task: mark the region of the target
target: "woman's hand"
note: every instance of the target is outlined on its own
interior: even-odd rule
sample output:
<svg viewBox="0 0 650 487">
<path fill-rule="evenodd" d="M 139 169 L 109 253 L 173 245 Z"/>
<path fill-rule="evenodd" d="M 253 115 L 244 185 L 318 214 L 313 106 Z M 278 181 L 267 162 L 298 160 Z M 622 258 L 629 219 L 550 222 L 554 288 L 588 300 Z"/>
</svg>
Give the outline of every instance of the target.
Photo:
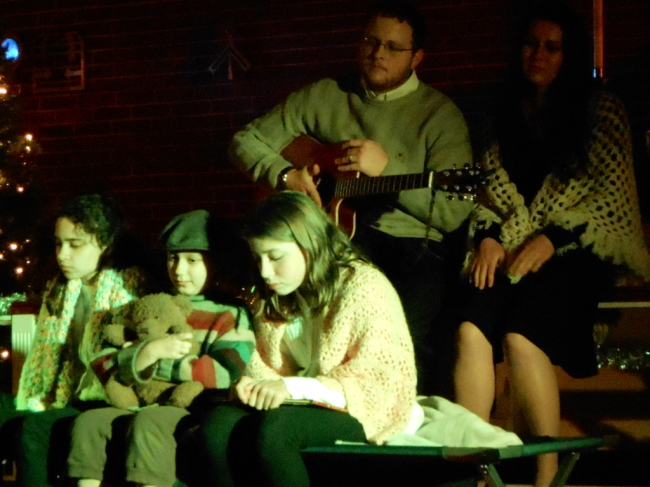
<svg viewBox="0 0 650 487">
<path fill-rule="evenodd" d="M 284 382 L 280 379 L 276 380 L 257 380 L 247 376 L 243 376 L 235 387 L 236 392 L 239 399 L 242 403 L 260 410 L 265 410 L 277 408 L 287 399 L 291 397 Z"/>
<path fill-rule="evenodd" d="M 505 252 L 501 244 L 493 238 L 484 238 L 481 242 L 472 262 L 471 271 L 471 278 L 473 283 L 477 288 L 482 289 L 493 286 L 496 271 L 505 259 Z"/>
<path fill-rule="evenodd" d="M 555 249 L 550 240 L 544 235 L 539 235 L 525 244 L 521 250 L 519 251 L 511 265 L 509 266 L 508 273 L 513 276 L 522 277 L 531 272 L 536 272 L 553 256 Z"/>
</svg>

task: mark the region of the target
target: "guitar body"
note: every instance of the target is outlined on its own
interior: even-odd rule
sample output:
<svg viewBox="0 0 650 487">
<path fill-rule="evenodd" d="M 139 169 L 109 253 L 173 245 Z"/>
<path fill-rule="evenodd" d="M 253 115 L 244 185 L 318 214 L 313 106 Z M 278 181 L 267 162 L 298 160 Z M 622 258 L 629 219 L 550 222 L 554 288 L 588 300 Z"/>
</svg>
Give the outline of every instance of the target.
<svg viewBox="0 0 650 487">
<path fill-rule="evenodd" d="M 345 231 L 352 240 L 356 232 L 356 212 L 348 206 L 343 198 L 333 198 L 326 207 L 327 212 L 337 225 Z"/>
<path fill-rule="evenodd" d="M 282 157 L 289 161 L 295 168 L 312 167 L 317 164 L 321 172 L 316 178 L 317 187 L 324 207 L 332 219 L 352 238 L 356 230 L 356 213 L 345 202 L 345 198 L 335 198 L 336 185 L 338 180 L 343 180 L 359 178 L 361 173 L 355 172 L 342 172 L 338 170 L 334 160 L 345 155 L 345 151 L 340 150 L 337 145 L 330 145 L 322 144 L 307 135 L 301 135 L 292 141 L 281 153 Z"/>
<path fill-rule="evenodd" d="M 356 229 L 356 216 L 354 211 L 345 204 L 345 198 L 362 195 L 396 193 L 406 190 L 428 188 L 433 192 L 437 190 L 449 193 L 448 198 L 453 199 L 455 194 L 459 200 L 473 200 L 479 185 L 484 185 L 492 172 L 482 173 L 468 165 L 462 169 L 452 168 L 437 172 L 424 170 L 420 173 L 373 177 L 369 177 L 357 172 L 340 172 L 334 160 L 346 156 L 346 151 L 340 149 L 340 144 L 325 145 L 304 134 L 292 141 L 280 154 L 297 169 L 318 166 L 320 172 L 313 177 L 324 206 L 335 222 L 353 237 Z"/>
</svg>

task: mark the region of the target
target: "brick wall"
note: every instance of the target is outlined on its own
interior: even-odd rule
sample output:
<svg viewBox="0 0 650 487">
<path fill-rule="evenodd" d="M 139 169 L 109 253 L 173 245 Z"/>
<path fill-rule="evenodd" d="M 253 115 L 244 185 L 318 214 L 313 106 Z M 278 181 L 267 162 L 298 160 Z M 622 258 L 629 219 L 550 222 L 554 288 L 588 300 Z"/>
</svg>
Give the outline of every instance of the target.
<svg viewBox="0 0 650 487">
<path fill-rule="evenodd" d="M 152 238 L 175 213 L 204 207 L 223 216 L 238 218 L 246 212 L 255 198 L 255 187 L 227 161 L 226 146 L 235 131 L 307 82 L 349 69 L 353 64 L 354 45 L 368 0 L 156 0 L 0 0 L 4 26 L 19 35 L 26 56 L 17 73 L 25 104 L 24 127 L 34 133 L 44 150 L 36 162 L 43 173 L 52 207 L 77 190 L 100 187 L 113 191 L 123 206 L 134 229 L 142 236 Z M 500 78 L 506 53 L 509 0 L 422 0 L 418 1 L 429 23 L 431 34 L 426 46 L 427 56 L 419 72 L 421 78 L 454 98 L 472 121 L 487 87 Z M 650 126 L 650 57 L 650 7 L 647 0 L 617 0 L 606 4 L 606 73 L 624 96 L 634 119 L 637 140 Z M 86 87 L 84 91 L 35 93 L 30 88 L 35 39 L 41 34 L 77 31 L 85 41 Z M 207 69 L 226 45 L 226 26 L 231 25 L 235 44 L 253 65 L 247 73 L 234 66 L 234 80 L 228 80 L 225 68 L 212 75 Z M 590 0 L 575 0 L 570 2 L 589 19 L 592 11 Z"/>
</svg>

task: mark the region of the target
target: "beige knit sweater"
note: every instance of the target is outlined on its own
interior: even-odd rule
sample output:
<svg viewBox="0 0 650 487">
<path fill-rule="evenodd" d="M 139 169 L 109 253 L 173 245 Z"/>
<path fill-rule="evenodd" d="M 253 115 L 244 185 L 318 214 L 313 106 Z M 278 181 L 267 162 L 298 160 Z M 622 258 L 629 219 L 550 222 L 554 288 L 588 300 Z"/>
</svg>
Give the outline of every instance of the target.
<svg viewBox="0 0 650 487">
<path fill-rule="evenodd" d="M 323 327 L 319 342 L 319 349 L 314 354 L 319 366 L 318 380 L 331 389 L 342 393 L 345 397 L 350 414 L 362 424 L 368 441 L 381 444 L 391 436 L 402 431 L 409 421 L 416 393 L 416 374 L 412 342 L 399 297 L 385 276 L 369 264 L 354 263 L 351 269 L 344 270 L 338 295 L 324 313 Z M 287 323 L 257 322 L 257 347 L 248 368 L 248 374 L 258 379 L 274 379 L 289 376 L 294 363 L 292 359 L 281 353 L 281 344 Z"/>
</svg>

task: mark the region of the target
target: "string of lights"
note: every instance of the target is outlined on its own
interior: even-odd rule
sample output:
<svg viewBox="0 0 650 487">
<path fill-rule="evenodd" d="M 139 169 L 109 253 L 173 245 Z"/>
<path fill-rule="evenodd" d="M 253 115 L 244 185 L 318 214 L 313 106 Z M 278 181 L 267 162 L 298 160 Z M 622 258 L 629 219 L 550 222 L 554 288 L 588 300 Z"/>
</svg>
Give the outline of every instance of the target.
<svg viewBox="0 0 650 487">
<path fill-rule="evenodd" d="M 11 77 L 6 75 L 3 67 L 7 66 L 8 60 L 3 58 L 0 62 L 0 297 L 7 296 L 15 292 L 24 292 L 29 279 L 25 279 L 35 261 L 34 236 L 40 211 L 38 194 L 34 187 L 37 178 L 34 157 L 41 150 L 31 133 L 24 133 L 20 126 L 20 90 L 9 81 Z"/>
</svg>

